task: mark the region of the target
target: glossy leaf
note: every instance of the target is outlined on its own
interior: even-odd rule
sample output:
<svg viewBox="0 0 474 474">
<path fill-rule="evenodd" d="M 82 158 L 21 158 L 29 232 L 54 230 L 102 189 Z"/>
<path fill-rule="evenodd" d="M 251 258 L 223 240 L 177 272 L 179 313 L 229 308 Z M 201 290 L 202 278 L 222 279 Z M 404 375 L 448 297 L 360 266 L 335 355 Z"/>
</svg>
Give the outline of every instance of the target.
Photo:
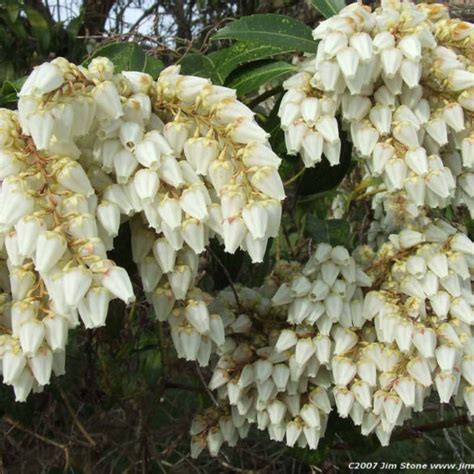
<svg viewBox="0 0 474 474">
<path fill-rule="evenodd" d="M 292 49 L 287 47 L 281 47 L 273 45 L 268 45 L 247 41 L 241 41 L 234 44 L 228 48 L 208 54 L 208 57 L 215 65 L 216 70 L 224 81 L 230 73 L 237 68 L 247 63 L 253 62 L 271 57 L 275 55 L 292 51 Z"/>
<path fill-rule="evenodd" d="M 326 18 L 336 15 L 340 10 L 346 6 L 345 1 L 343 0 L 312 0 L 313 6 Z"/>
<path fill-rule="evenodd" d="M 146 55 L 145 58 L 145 63 L 144 67 L 142 71 L 149 74 L 155 79 L 156 79 L 161 71 L 164 67 L 164 65 L 162 61 L 152 56 Z"/>
<path fill-rule="evenodd" d="M 9 43 L 13 44 L 15 40 L 20 39 L 28 39 L 28 34 L 22 21 L 16 21 L 18 18 L 14 21 L 11 19 L 15 17 L 15 13 L 13 13 L 7 9 L 3 10 L 0 7 L 0 24 L 2 21 L 5 23 L 6 29 L 1 28 L 0 34 L 1 44 L 3 48 L 8 47 Z M 0 53 L 3 53 L 9 50 L 0 49 Z M 6 39 L 4 36 L 8 35 Z M 13 32 L 13 38 L 11 36 Z M 4 5 L 0 5 L 2 7 Z"/>
<path fill-rule="evenodd" d="M 130 43 L 110 43 L 96 49 L 88 60 L 84 61 L 86 66 L 92 58 L 99 57 L 105 57 L 109 59 L 114 63 L 116 72 L 119 72 L 123 70 L 138 70 L 134 68 L 139 65 L 139 71 L 145 65 L 145 56 L 142 50 L 137 46 Z"/>
<path fill-rule="evenodd" d="M 3 81 L 8 81 L 12 80 L 15 76 L 15 72 L 13 63 L 8 61 L 6 61 L 0 63 L 0 83 Z"/>
<path fill-rule="evenodd" d="M 274 61 L 268 62 L 266 61 L 262 63 L 248 65 L 238 70 L 231 76 L 226 84 L 227 85 L 237 90 L 238 95 L 244 95 L 248 93 L 256 91 L 261 86 L 265 84 L 288 75 L 296 70 L 295 66 L 283 61 Z"/>
<path fill-rule="evenodd" d="M 216 40 L 229 39 L 245 41 L 250 41 L 294 51 L 309 52 L 315 53 L 317 49 L 317 45 L 312 36 L 311 28 L 299 21 L 286 16 L 273 14 L 258 14 L 240 18 L 230 23 L 216 33 L 212 38 Z"/>
<path fill-rule="evenodd" d="M 81 13 L 80 15 L 70 20 L 66 28 L 67 33 L 72 37 L 70 38 L 74 38 L 78 35 L 83 22 L 83 14 Z"/>
<path fill-rule="evenodd" d="M 0 105 L 4 105 L 14 103 L 17 101 L 17 94 L 21 88 L 23 84 L 27 77 L 22 77 L 13 81 L 9 80 L 5 80 L 0 88 Z M 0 71 L 4 71 L 2 67 L 0 67 Z"/>
<path fill-rule="evenodd" d="M 101 56 L 109 58 L 115 64 L 115 72 L 119 72 L 123 70 L 130 70 L 150 73 L 155 78 L 163 67 L 163 63 L 159 60 L 146 54 L 142 48 L 136 44 L 128 43 L 111 43 L 97 49 L 86 63 L 90 62 L 90 59 Z"/>
<path fill-rule="evenodd" d="M 211 79 L 216 84 L 223 84 L 223 79 L 217 71 L 214 62 L 210 57 L 195 53 L 192 53 L 185 56 L 180 62 L 182 74 L 198 76 Z"/>
</svg>

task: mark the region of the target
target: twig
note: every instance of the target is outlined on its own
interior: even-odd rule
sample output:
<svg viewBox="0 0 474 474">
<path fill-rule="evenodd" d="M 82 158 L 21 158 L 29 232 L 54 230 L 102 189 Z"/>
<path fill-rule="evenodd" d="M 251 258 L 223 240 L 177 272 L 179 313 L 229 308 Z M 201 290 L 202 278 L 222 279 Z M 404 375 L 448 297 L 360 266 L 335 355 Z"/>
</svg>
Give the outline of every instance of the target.
<svg viewBox="0 0 474 474">
<path fill-rule="evenodd" d="M 305 167 L 304 167 L 297 172 L 294 176 L 287 180 L 284 184 L 284 186 L 287 186 L 293 183 L 294 182 L 303 175 L 306 169 Z"/>
<path fill-rule="evenodd" d="M 159 7 L 160 3 L 159 1 L 155 1 L 150 7 L 143 11 L 143 13 L 138 19 L 130 28 L 131 32 L 138 28 L 138 27 L 145 18 L 153 13 Z"/>
<path fill-rule="evenodd" d="M 64 454 L 65 462 L 64 469 L 65 473 L 69 467 L 70 462 L 69 459 L 69 451 L 67 446 L 63 444 L 57 442 L 33 431 L 29 429 L 24 426 L 19 422 L 13 419 L 8 416 L 4 415 L 2 419 L 6 422 L 11 425 L 13 429 L 18 429 L 31 436 L 45 443 L 55 447 L 62 450 Z"/>
<path fill-rule="evenodd" d="M 218 459 L 219 463 L 227 470 L 234 472 L 241 473 L 248 473 L 249 471 L 250 470 L 240 468 L 232 465 L 228 462 Z M 251 472 L 261 473 L 265 472 L 265 467 L 263 470 L 253 471 Z"/>
<path fill-rule="evenodd" d="M 216 261 L 223 271 L 226 276 L 227 279 L 235 297 L 237 306 L 241 309 L 240 300 L 237 291 L 234 285 L 234 283 L 227 269 L 223 263 L 217 255 L 212 249 L 209 245 L 207 248 L 208 251 Z"/>
<path fill-rule="evenodd" d="M 191 391 L 198 392 L 202 393 L 202 389 L 199 387 L 191 385 L 184 384 L 182 383 L 169 381 L 165 381 L 165 389 L 175 389 Z"/>
<path fill-rule="evenodd" d="M 92 437 L 89 434 L 81 422 L 78 418 L 69 401 L 66 395 L 60 386 L 58 390 L 61 396 L 68 411 L 73 419 L 79 430 L 87 441 L 91 447 L 96 447 L 96 443 Z"/>
<path fill-rule="evenodd" d="M 397 441 L 409 439 L 415 437 L 419 437 L 423 433 L 457 426 L 470 424 L 472 421 L 468 415 L 462 415 L 457 417 L 448 419 L 433 423 L 422 425 L 410 427 L 406 429 L 395 435 L 393 439 Z"/>
<path fill-rule="evenodd" d="M 219 405 L 218 401 L 217 400 L 212 392 L 209 388 L 204 378 L 200 368 L 197 362 L 196 361 L 195 367 L 196 365 L 196 370 L 201 381 L 214 405 L 218 407 Z"/>
</svg>

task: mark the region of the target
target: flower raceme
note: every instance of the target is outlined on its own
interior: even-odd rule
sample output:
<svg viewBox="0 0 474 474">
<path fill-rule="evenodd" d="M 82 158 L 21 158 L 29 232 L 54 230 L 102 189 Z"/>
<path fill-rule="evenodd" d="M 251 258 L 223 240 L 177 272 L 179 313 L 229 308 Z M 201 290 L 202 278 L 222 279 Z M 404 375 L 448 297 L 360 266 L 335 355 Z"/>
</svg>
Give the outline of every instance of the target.
<svg viewBox="0 0 474 474">
<path fill-rule="evenodd" d="M 389 207 L 397 203 L 399 217 L 405 216 L 406 222 L 423 214 L 422 208 L 443 208 L 449 205 L 466 205 L 472 215 L 474 211 L 472 186 L 474 151 L 473 107 L 474 103 L 474 68 L 472 54 L 474 46 L 474 25 L 449 18 L 447 7 L 437 4 L 417 4 L 395 0 L 386 0 L 372 13 L 368 7 L 357 4 L 349 5 L 336 15 L 320 23 L 313 33 L 314 38 L 319 41 L 316 55 L 301 62 L 301 71 L 285 82 L 286 91 L 280 107 L 281 124 L 285 131 L 287 149 L 290 154 L 300 153 L 306 167 L 313 167 L 325 156 L 331 165 L 339 164 L 340 143 L 338 118 L 343 129 L 348 133 L 367 182 L 380 182 L 380 186 L 368 190 Z M 396 219 L 380 222 L 390 230 Z M 398 218 L 399 230 L 405 220 Z"/>
<path fill-rule="evenodd" d="M 2 328 L 0 353 L 5 383 L 13 385 L 18 402 L 25 400 L 30 391 L 48 384 L 51 372 L 63 374 L 68 330 L 82 322 L 86 328 L 104 326 L 110 299 L 119 298 L 129 305 L 136 299 L 128 273 L 106 257 L 123 222 L 128 221 L 132 234 L 132 253 L 141 277 L 143 289 L 159 320 L 169 320 L 178 355 L 207 366 L 212 349 L 224 342 L 221 318 L 207 311 L 208 296 L 193 287 L 198 268 L 198 257 L 213 236 L 222 241 L 227 252 L 234 253 L 239 247 L 248 252 L 254 262 L 262 261 L 269 238 L 278 235 L 284 189 L 278 173 L 279 159 L 268 146 L 268 136 L 255 122 L 253 112 L 237 100 L 234 90 L 212 85 L 208 79 L 179 75 L 179 67 L 166 68 L 155 82 L 148 74 L 131 71 L 115 74 L 113 64 L 106 58 L 94 58 L 86 69 L 59 58 L 36 67 L 19 92 L 18 111 L 0 110 L 0 224 L 2 256 L 6 259 L 8 278 L 2 278 L 1 320 Z"/>
<path fill-rule="evenodd" d="M 1 202 L 0 223 L 2 235 L 2 250 L 7 260 L 9 280 L 2 285 L 11 293 L 11 302 L 3 304 L 2 319 L 2 354 L 4 382 L 13 385 L 17 401 L 23 401 L 31 390 L 48 384 L 53 370 L 58 375 L 64 372 L 64 353 L 69 329 L 76 327 L 81 319 L 86 327 L 104 326 L 109 300 L 118 297 L 128 303 L 134 300 L 132 285 L 126 272 L 107 259 L 104 244 L 99 235 L 93 214 L 96 203 L 90 182 L 82 167 L 67 156 L 51 155 L 38 151 L 31 137 L 22 133 L 17 117 L 13 112 L 2 111 L 2 122 L 11 139 L 9 143 L 2 143 L 2 155 L 16 164 L 13 170 L 4 172 L 0 197 Z"/>
<path fill-rule="evenodd" d="M 473 337 L 474 313 L 470 275 L 473 264 L 474 244 L 462 233 L 442 220 L 422 227 L 390 235 L 390 240 L 375 253 L 369 247 L 360 247 L 351 257 L 345 248 L 319 244 L 305 265 L 282 262 L 259 289 L 238 288 L 239 302 L 229 290 L 222 291 L 212 305 L 222 316 L 225 322 L 226 343 L 218 349 L 219 358 L 214 366 L 209 388 L 215 390 L 219 404 L 196 417 L 191 428 L 191 452 L 196 457 L 205 447 L 215 456 L 224 442 L 233 447 L 238 440 L 246 436 L 251 424 L 267 432 L 271 439 L 284 442 L 289 446 L 316 448 L 325 431 L 329 413 L 334 410 L 343 418 L 350 418 L 364 435 L 375 433 L 382 445 L 388 445 L 393 429 L 403 424 L 413 413 L 422 411 L 425 399 L 435 390 L 441 403 L 454 402 L 474 414 Z"/>
</svg>

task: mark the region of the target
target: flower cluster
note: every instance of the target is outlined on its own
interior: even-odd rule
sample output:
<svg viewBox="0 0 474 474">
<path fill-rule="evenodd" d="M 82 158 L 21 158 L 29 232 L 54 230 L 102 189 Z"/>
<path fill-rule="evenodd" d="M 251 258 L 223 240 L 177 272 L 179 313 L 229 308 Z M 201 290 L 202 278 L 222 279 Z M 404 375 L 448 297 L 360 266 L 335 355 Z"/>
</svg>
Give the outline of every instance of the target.
<svg viewBox="0 0 474 474">
<path fill-rule="evenodd" d="M 474 67 L 472 53 L 474 46 L 474 25 L 449 18 L 447 7 L 439 4 L 419 4 L 396 0 L 384 0 L 375 12 L 359 4 L 349 5 L 336 15 L 319 24 L 312 35 L 319 40 L 317 54 L 302 63 L 300 72 L 285 82 L 286 90 L 279 112 L 285 133 L 288 152 L 292 154 L 300 153 L 305 165 L 310 167 L 321 161 L 323 153 L 332 165 L 339 163 L 340 144 L 339 127 L 347 131 L 365 171 L 367 185 L 371 185 L 370 193 L 380 195 L 385 207 L 395 208 L 397 216 L 405 216 L 402 220 L 388 219 L 387 225 L 402 228 L 404 223 L 423 214 L 423 208 L 443 208 L 450 204 L 465 204 L 474 215 L 472 183 L 474 166 Z"/>
<path fill-rule="evenodd" d="M 257 424 L 258 429 L 267 431 L 270 438 L 277 441 L 286 440 L 286 444 L 316 449 L 320 438 L 324 436 L 328 415 L 332 409 L 331 374 L 334 357 L 340 357 L 354 347 L 358 340 L 356 332 L 364 323 L 362 287 L 370 285 L 371 280 L 344 248 L 321 244 L 304 267 L 296 263 L 281 262 L 260 289 L 240 288 L 236 289 L 238 300 L 230 290 L 222 291 L 211 305 L 223 317 L 226 336 L 225 344 L 218 349 L 219 358 L 214 368 L 209 388 L 217 391 L 220 412 L 212 409 L 196 418 L 191 429 L 193 436 L 191 448 L 195 456 L 207 446 L 211 454 L 215 455 L 224 441 L 231 446 L 248 432 L 249 424 Z"/>
<path fill-rule="evenodd" d="M 49 383 L 51 372 L 62 373 L 68 330 L 78 325 L 80 319 L 87 328 L 104 326 L 110 299 L 118 297 L 128 303 L 134 300 L 132 286 L 126 271 L 107 258 L 104 243 L 99 236 L 95 216 L 97 197 L 83 168 L 73 159 L 66 155 L 48 153 L 38 150 L 31 137 L 23 133 L 16 115 L 9 111 L 1 111 L 2 141 L 1 145 L 2 179 L 0 198 L 0 223 L 3 251 L 7 259 L 9 281 L 3 283 L 13 299 L 4 313 L 2 344 L 2 370 L 4 383 L 13 385 L 17 401 L 23 401 L 34 386 L 43 386 Z"/>
<path fill-rule="evenodd" d="M 216 454 L 224 441 L 231 445 L 248 432 L 248 425 L 256 423 L 259 429 L 268 431 L 270 438 L 293 445 L 315 449 L 324 433 L 328 414 L 334 407 L 341 418 L 349 417 L 365 436 L 374 431 L 382 445 L 388 445 L 393 428 L 403 424 L 414 412 L 423 410 L 424 401 L 434 389 L 441 403 L 448 403 L 454 397 L 456 404 L 465 406 L 474 415 L 474 302 L 469 275 L 474 265 L 474 242 L 442 220 L 416 230 L 408 229 L 394 235 L 375 253 L 369 247 L 359 247 L 352 258 L 342 247 L 320 244 L 305 265 L 281 263 L 263 287 L 257 290 L 238 289 L 239 301 L 228 291 L 222 292 L 214 303 L 225 321 L 226 341 L 220 349 L 209 387 L 217 392 L 219 407 L 197 417 L 192 427 L 192 451 L 196 455 L 207 446 L 211 454 Z"/>
<path fill-rule="evenodd" d="M 0 232 L 10 280 L 2 283 L 12 302 L 3 301 L 1 349 L 4 382 L 13 385 L 17 400 L 24 400 L 33 387 L 49 384 L 51 371 L 62 373 L 68 330 L 82 321 L 87 329 L 104 325 L 110 298 L 118 297 L 128 304 L 136 300 L 128 273 L 106 257 L 123 221 L 129 221 L 132 235 L 132 252 L 139 271 L 145 293 L 160 320 L 171 319 L 173 340 L 180 356 L 207 364 L 213 344 L 223 344 L 223 330 L 220 318 L 207 312 L 206 297 L 193 287 L 200 254 L 214 235 L 224 243 L 226 252 L 234 253 L 239 247 L 248 252 L 254 262 L 262 261 L 268 239 L 278 233 L 284 189 L 278 173 L 279 159 L 270 149 L 266 133 L 256 123 L 251 110 L 236 100 L 235 91 L 214 85 L 207 79 L 180 75 L 178 66 L 165 69 L 156 81 L 142 72 L 114 73 L 114 65 L 106 58 L 94 58 L 86 69 L 59 58 L 35 68 L 20 90 L 17 112 L 0 110 Z"/>
<path fill-rule="evenodd" d="M 474 413 L 473 336 L 474 313 L 471 283 L 471 274 L 473 266 L 474 245 L 466 235 L 443 221 L 427 222 L 425 226 L 417 229 L 406 229 L 395 235 L 373 255 L 371 249 L 363 249 L 360 254 L 370 267 L 368 271 L 375 283 L 365 296 L 363 311 L 368 322 L 366 327 L 371 329 L 352 356 L 350 361 L 356 368 L 354 375 L 346 379 L 344 389 L 351 392 L 353 402 L 362 405 L 366 416 L 370 416 L 376 425 L 376 432 L 382 444 L 387 445 L 393 428 L 409 418 L 412 411 L 423 411 L 423 400 L 435 389 L 441 403 L 447 403 L 454 397 L 457 405 L 466 405 L 470 413 Z M 346 368 L 352 370 L 349 363 Z"/>
</svg>

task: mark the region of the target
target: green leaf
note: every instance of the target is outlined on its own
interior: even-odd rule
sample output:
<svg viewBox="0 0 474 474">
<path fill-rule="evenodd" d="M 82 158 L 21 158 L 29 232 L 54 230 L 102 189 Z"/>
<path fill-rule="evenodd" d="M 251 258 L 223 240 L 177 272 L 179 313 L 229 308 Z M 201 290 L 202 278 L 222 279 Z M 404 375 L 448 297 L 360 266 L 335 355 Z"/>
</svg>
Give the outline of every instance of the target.
<svg viewBox="0 0 474 474">
<path fill-rule="evenodd" d="M 274 14 L 259 14 L 250 16 L 243 17 L 230 23 L 219 31 L 212 38 L 216 40 L 231 39 L 245 41 L 250 41 L 281 48 L 292 51 L 312 52 L 313 53 L 317 52 L 317 43 L 313 40 L 311 28 L 299 21 L 286 16 Z"/>
<path fill-rule="evenodd" d="M 26 79 L 26 76 L 13 80 L 8 80 L 4 81 L 2 85 L 1 92 L 3 94 L 13 93 L 17 94 L 20 90 L 24 83 Z"/>
<path fill-rule="evenodd" d="M 311 0 L 314 7 L 326 18 L 336 15 L 340 10 L 346 6 L 345 0 Z"/>
<path fill-rule="evenodd" d="M 4 106 L 8 104 L 11 104 L 16 103 L 17 99 L 17 94 L 15 93 L 9 93 L 11 94 L 4 95 L 0 95 L 0 106 Z"/>
<path fill-rule="evenodd" d="M 144 51 L 141 47 L 134 43 L 130 51 L 129 61 L 129 65 L 128 69 L 134 71 L 141 71 L 143 72 L 146 66 L 146 62 L 147 60 L 146 55 Z"/>
<path fill-rule="evenodd" d="M 20 10 L 20 2 L 16 1 L 7 1 L 5 5 L 3 6 L 5 9 L 9 19 L 11 23 L 15 23 L 18 17 Z"/>
<path fill-rule="evenodd" d="M 73 38 L 75 38 L 79 33 L 79 31 L 83 23 L 83 14 L 81 13 L 80 15 L 70 20 L 66 28 L 67 33 Z"/>
<path fill-rule="evenodd" d="M 115 64 L 115 72 L 120 72 L 124 70 L 141 71 L 145 70 L 147 61 L 147 57 L 143 49 L 136 44 L 128 43 L 111 43 L 95 50 L 92 55 L 86 63 L 87 65 L 94 57 L 107 57 Z"/>
<path fill-rule="evenodd" d="M 3 38 L 4 34 L 8 34 L 10 37 L 10 43 L 14 43 L 19 39 L 28 39 L 28 34 L 23 24 L 23 22 L 19 21 L 11 21 L 11 17 L 8 11 L 2 11 L 0 8 L 0 19 L 0 23 L 5 23 L 6 29 L 2 29 L 0 36 L 2 37 L 2 47 L 0 50 L 1 55 L 3 56 L 5 48 L 8 46 L 4 43 L 7 41 Z M 12 38 L 11 32 L 13 32 L 14 37 Z"/>
<path fill-rule="evenodd" d="M 145 64 L 143 70 L 143 72 L 149 74 L 155 79 L 158 77 L 159 73 L 163 70 L 164 66 L 163 62 L 160 60 L 154 57 L 147 55 L 146 54 Z"/>
<path fill-rule="evenodd" d="M 214 63 L 210 57 L 195 53 L 191 53 L 183 57 L 180 63 L 181 65 L 181 73 L 187 75 L 193 75 L 197 76 L 211 79 L 214 83 L 219 84 L 223 84 L 223 79 L 220 75 L 216 70 Z"/>
<path fill-rule="evenodd" d="M 264 84 L 282 77 L 282 76 L 286 76 L 292 72 L 296 71 L 296 67 L 284 61 L 274 61 L 268 62 L 266 61 L 262 63 L 248 65 L 241 68 L 234 73 L 226 84 L 227 85 L 237 90 L 238 95 L 244 95 L 254 91 Z"/>
<path fill-rule="evenodd" d="M 4 84 L 9 83 L 15 76 L 15 72 L 14 65 L 11 61 L 7 61 L 5 62 L 1 62 L 0 65 L 0 82 L 5 81 Z"/>
<path fill-rule="evenodd" d="M 308 215 L 306 219 L 305 232 L 307 236 L 311 238 L 314 242 L 319 243 L 325 242 L 333 245 L 341 245 L 348 246 L 351 237 L 349 221 L 341 219 L 327 219 L 329 220 L 320 219 L 313 215 Z"/>
<path fill-rule="evenodd" d="M 280 47 L 273 45 L 268 45 L 247 41 L 241 41 L 234 44 L 228 48 L 211 53 L 207 56 L 215 65 L 215 69 L 221 76 L 223 80 L 236 68 L 244 64 L 268 58 L 278 54 L 287 53 L 293 50 L 287 47 Z"/>
<path fill-rule="evenodd" d="M 41 48 L 45 52 L 47 52 L 51 41 L 51 34 L 48 23 L 44 17 L 35 9 L 29 6 L 25 6 L 25 10 L 28 20 L 30 24 L 33 35 L 38 41 Z"/>
</svg>

